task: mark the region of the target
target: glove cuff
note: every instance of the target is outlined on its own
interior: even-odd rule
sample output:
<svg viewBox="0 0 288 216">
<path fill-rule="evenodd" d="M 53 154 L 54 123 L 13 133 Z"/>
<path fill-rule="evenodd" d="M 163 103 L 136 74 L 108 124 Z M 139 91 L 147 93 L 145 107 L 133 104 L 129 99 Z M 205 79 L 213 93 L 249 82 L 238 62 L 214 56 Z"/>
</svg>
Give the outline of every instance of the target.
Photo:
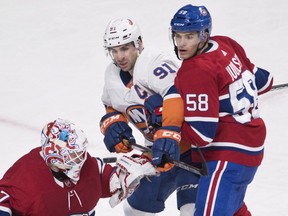
<svg viewBox="0 0 288 216">
<path fill-rule="evenodd" d="M 169 138 L 174 140 L 178 142 L 179 143 L 181 139 L 181 135 L 180 133 L 181 129 L 179 127 L 175 126 L 164 126 L 166 127 L 162 127 L 158 129 L 154 135 L 154 141 L 161 138 Z"/>
<path fill-rule="evenodd" d="M 105 135 L 106 133 L 107 128 L 109 128 L 112 124 L 116 122 L 120 122 L 120 121 L 128 123 L 127 119 L 124 116 L 121 112 L 119 112 L 115 111 L 107 114 L 102 117 L 100 121 L 100 129 L 102 134 Z"/>
<path fill-rule="evenodd" d="M 181 132 L 181 128 L 177 126 L 164 126 L 158 129 L 163 129 L 168 130 L 175 131 L 179 133 Z"/>
</svg>

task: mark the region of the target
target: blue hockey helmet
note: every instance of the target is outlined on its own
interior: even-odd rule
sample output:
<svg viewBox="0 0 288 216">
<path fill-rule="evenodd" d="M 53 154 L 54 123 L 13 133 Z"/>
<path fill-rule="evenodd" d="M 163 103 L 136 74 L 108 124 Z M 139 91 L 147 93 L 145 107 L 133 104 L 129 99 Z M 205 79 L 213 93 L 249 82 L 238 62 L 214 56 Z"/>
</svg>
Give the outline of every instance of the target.
<svg viewBox="0 0 288 216">
<path fill-rule="evenodd" d="M 208 11 L 205 6 L 193 6 L 189 4 L 178 10 L 172 19 L 170 23 L 172 33 L 173 32 L 199 32 L 201 40 L 203 39 L 204 33 L 208 31 L 208 36 L 210 36 L 212 28 L 212 19 L 209 12 Z"/>
</svg>

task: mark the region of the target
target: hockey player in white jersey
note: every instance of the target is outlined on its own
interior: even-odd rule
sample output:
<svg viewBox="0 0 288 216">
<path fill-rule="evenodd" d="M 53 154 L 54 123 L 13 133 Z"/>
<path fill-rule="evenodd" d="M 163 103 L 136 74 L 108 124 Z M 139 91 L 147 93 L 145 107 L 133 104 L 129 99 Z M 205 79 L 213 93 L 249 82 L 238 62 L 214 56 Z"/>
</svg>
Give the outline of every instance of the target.
<svg viewBox="0 0 288 216">
<path fill-rule="evenodd" d="M 104 135 L 104 142 L 107 148 L 111 152 L 126 153 L 132 150 L 131 145 L 136 144 L 129 122 L 141 131 L 145 138 L 145 144 L 150 147 L 159 152 L 158 157 L 153 157 L 153 162 L 161 172 L 160 177 L 153 177 L 148 180 L 146 179 L 141 180 L 140 186 L 124 204 L 124 212 L 126 216 L 152 216 L 164 210 L 166 200 L 176 189 L 177 193 L 177 207 L 180 211 L 181 216 L 191 215 L 194 210 L 194 206 L 196 195 L 199 177 L 192 173 L 177 167 L 166 158 L 180 159 L 191 164 L 190 145 L 185 145 L 185 142 L 181 141 L 180 128 L 183 121 L 183 107 L 178 107 L 173 105 L 176 100 L 182 100 L 174 86 L 174 79 L 179 66 L 177 61 L 168 55 L 162 52 L 154 51 L 144 48 L 141 33 L 139 27 L 133 20 L 125 18 L 121 18 L 110 21 L 106 29 L 104 37 L 104 47 L 112 59 L 105 72 L 105 84 L 102 97 L 102 101 L 106 109 L 106 113 L 102 118 L 100 122 L 101 131 Z"/>
</svg>

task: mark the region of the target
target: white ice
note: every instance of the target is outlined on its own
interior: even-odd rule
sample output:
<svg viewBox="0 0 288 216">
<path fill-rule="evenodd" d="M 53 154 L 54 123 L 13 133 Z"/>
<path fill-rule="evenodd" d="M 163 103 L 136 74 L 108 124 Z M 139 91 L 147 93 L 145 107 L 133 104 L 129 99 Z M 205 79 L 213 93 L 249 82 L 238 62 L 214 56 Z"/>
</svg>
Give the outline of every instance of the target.
<svg viewBox="0 0 288 216">
<path fill-rule="evenodd" d="M 137 20 L 142 29 L 145 45 L 172 52 L 172 46 L 168 38 L 168 29 L 170 20 L 177 9 L 189 3 L 207 6 L 213 18 L 213 30 L 212 35 L 226 35 L 233 38 L 243 45 L 249 57 L 255 64 L 272 72 L 275 78 L 273 83 L 278 84 L 288 82 L 287 70 L 288 66 L 287 56 L 288 44 L 285 39 L 288 32 L 288 24 L 286 1 L 282 0 L 227 1 L 223 0 L 192 1 L 184 0 L 180 1 L 170 0 L 125 0 L 121 1 L 113 0 L 0 0 L 0 162 L 0 177 L 21 156 L 33 148 L 40 145 L 40 132 L 44 124 L 58 117 L 66 118 L 76 123 L 85 130 L 91 143 L 89 151 L 94 155 L 102 157 L 110 156 L 102 141 L 103 137 L 99 130 L 99 120 L 104 113 L 104 109 L 101 103 L 101 93 L 103 85 L 104 71 L 110 59 L 105 56 L 102 39 L 105 27 L 110 19 L 121 17 L 130 17 Z M 267 124 L 267 134 L 265 158 L 253 182 L 247 190 L 246 203 L 254 216 L 267 216 L 271 215 L 284 216 L 288 215 L 288 189 L 287 185 L 288 171 L 287 167 L 288 159 L 287 141 L 288 137 L 286 123 L 288 119 L 288 89 L 271 92 L 260 97 L 260 108 L 262 116 Z M 113 215 L 118 216 L 122 215 L 122 204 L 110 210 L 107 199 L 102 199 L 96 209 L 98 215 L 104 216 Z M 178 215 L 176 208 L 175 193 L 167 200 L 165 211 L 157 215 L 167 216 Z M 136 137 L 139 143 L 143 141 L 142 137 L 136 131 Z"/>
</svg>

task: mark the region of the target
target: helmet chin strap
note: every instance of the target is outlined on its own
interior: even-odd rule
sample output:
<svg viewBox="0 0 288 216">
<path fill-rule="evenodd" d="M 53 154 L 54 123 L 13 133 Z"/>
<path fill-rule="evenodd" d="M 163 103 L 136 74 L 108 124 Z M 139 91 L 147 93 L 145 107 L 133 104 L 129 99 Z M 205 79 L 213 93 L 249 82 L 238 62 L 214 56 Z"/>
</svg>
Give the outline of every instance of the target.
<svg viewBox="0 0 288 216">
<path fill-rule="evenodd" d="M 195 55 L 197 54 L 203 53 L 200 51 L 204 50 L 204 49 L 208 42 L 208 37 L 201 48 L 199 47 L 201 42 L 202 42 L 201 40 L 200 44 L 199 42 L 197 48 Z M 199 52 L 200 53 L 198 53 L 198 52 Z M 194 55 L 193 54 L 193 56 L 194 56 Z"/>
<path fill-rule="evenodd" d="M 206 33 L 204 31 L 200 31 L 202 32 L 199 32 L 200 42 L 198 43 L 197 48 L 195 52 L 191 57 L 193 57 L 197 55 L 198 54 L 203 53 L 200 51 L 204 50 L 204 49 L 208 42 L 208 36 L 204 34 Z M 200 44 L 204 41 L 205 41 L 202 47 L 200 47 Z"/>
<path fill-rule="evenodd" d="M 201 41 L 200 41 L 197 46 L 197 48 L 195 52 L 194 53 L 190 58 L 196 56 L 200 50 L 202 50 L 205 45 L 205 43 L 200 49 L 199 45 L 200 46 Z"/>
</svg>

